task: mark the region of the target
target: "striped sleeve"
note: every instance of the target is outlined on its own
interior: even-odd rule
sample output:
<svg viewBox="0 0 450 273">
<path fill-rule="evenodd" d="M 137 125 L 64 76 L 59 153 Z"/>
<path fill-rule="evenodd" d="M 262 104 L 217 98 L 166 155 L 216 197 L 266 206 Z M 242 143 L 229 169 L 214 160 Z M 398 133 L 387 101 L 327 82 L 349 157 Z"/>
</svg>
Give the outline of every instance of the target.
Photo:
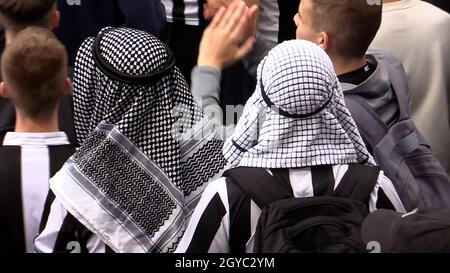
<svg viewBox="0 0 450 273">
<path fill-rule="evenodd" d="M 399 212 L 407 212 L 403 205 L 397 192 L 391 180 L 384 175 L 383 171 L 380 172 L 377 183 L 375 186 L 370 198 L 369 204 L 369 208 L 370 212 L 372 212 L 378 209 L 388 209 L 395 210 Z"/>
<path fill-rule="evenodd" d="M 194 211 L 189 224 L 179 244 L 176 253 L 227 253 L 230 251 L 229 238 L 229 228 L 230 224 L 229 211 L 229 206 L 227 192 L 226 179 L 222 178 L 209 184 L 203 193 L 201 198 Z"/>
<path fill-rule="evenodd" d="M 48 214 L 43 216 L 41 224 L 42 230 L 34 241 L 36 253 L 53 253 L 57 252 L 70 253 L 106 253 L 106 246 L 100 239 L 100 238 L 92 233 L 80 223 L 70 214 L 67 211 L 57 199 L 54 199 L 51 204 Z"/>
</svg>

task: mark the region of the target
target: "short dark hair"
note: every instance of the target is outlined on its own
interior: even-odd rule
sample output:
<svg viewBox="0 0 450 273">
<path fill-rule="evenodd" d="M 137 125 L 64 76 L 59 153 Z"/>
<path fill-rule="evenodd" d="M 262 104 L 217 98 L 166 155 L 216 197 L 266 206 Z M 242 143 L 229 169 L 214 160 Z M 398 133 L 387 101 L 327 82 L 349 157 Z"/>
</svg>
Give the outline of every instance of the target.
<svg viewBox="0 0 450 273">
<path fill-rule="evenodd" d="M 353 58 L 364 56 L 373 40 L 381 25 L 382 13 L 382 4 L 369 4 L 369 0 L 340 0 L 336 1 L 324 0 L 311 0 L 312 5 L 311 10 L 312 18 L 314 27 L 329 33 L 332 38 L 333 43 L 332 47 L 338 55 Z"/>
<path fill-rule="evenodd" d="M 5 29 L 12 31 L 17 32 L 29 26 L 34 26 L 47 27 L 51 19 L 52 11 L 55 10 L 57 5 L 56 0 L 0 0 L 0 10 L 1 20 L 4 25 Z"/>
<path fill-rule="evenodd" d="M 9 96 L 17 108 L 21 110 L 28 116 L 34 118 L 44 117 L 54 112 L 60 98 L 64 92 L 64 87 L 67 75 L 67 54 L 65 48 L 61 43 L 49 29 L 37 27 L 29 27 L 18 33 L 10 45 L 6 47 L 1 60 L 1 66 L 3 79 L 7 86 L 9 91 Z"/>
</svg>

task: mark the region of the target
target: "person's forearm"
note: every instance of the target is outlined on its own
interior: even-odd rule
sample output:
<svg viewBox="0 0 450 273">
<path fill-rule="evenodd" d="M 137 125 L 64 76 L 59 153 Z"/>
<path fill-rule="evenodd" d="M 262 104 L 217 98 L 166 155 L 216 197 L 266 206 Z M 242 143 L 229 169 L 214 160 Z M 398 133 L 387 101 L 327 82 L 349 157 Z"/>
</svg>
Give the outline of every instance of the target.
<svg viewBox="0 0 450 273">
<path fill-rule="evenodd" d="M 222 111 L 220 105 L 220 88 L 221 72 L 215 68 L 204 66 L 198 66 L 193 69 L 191 77 L 192 84 L 191 89 L 192 93 L 196 100 L 198 104 L 202 107 L 205 112 L 212 120 L 216 124 L 223 124 L 223 116 Z"/>
</svg>

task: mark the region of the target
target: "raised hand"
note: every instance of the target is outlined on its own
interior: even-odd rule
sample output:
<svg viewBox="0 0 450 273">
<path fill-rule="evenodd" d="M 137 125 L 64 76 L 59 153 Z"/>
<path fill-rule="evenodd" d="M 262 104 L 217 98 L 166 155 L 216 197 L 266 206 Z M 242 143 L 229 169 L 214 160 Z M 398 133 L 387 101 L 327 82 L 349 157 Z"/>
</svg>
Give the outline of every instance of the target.
<svg viewBox="0 0 450 273">
<path fill-rule="evenodd" d="M 228 7 L 229 5 L 233 0 L 207 0 L 203 7 L 204 7 L 204 11 L 203 14 L 206 20 L 211 20 L 215 15 L 221 7 Z"/>
<path fill-rule="evenodd" d="M 235 0 L 227 8 L 221 7 L 215 15 L 211 23 L 205 31 L 200 44 L 200 49 L 198 61 L 198 66 L 207 66 L 216 68 L 220 70 L 229 66 L 240 60 L 252 49 L 255 39 L 253 35 L 249 35 L 249 29 L 254 28 L 256 17 L 257 6 L 253 6 L 249 9 L 243 1 Z"/>
</svg>

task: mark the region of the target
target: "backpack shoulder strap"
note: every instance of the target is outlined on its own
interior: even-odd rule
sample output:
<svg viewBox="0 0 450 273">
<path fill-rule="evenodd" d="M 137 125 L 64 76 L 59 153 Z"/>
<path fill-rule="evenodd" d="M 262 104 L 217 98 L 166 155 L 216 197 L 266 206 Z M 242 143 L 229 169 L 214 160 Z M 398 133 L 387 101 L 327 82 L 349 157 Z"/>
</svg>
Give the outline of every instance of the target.
<svg viewBox="0 0 450 273">
<path fill-rule="evenodd" d="M 251 236 L 251 227 L 249 215 L 250 211 L 250 198 L 262 209 L 271 203 L 278 200 L 288 198 L 293 196 L 289 189 L 282 183 L 268 173 L 265 169 L 257 168 L 240 167 L 226 171 L 223 175 L 227 180 L 227 186 L 229 195 L 230 213 L 230 249 L 231 253 L 245 253 L 246 244 Z"/>
<path fill-rule="evenodd" d="M 245 193 L 249 195 L 254 202 L 261 208 L 266 206 L 275 201 L 288 198 L 293 197 L 292 192 L 282 183 L 277 180 L 264 169 L 260 168 L 240 167 L 226 171 L 222 176 L 229 178 L 241 188 Z"/>
<path fill-rule="evenodd" d="M 330 165 L 322 165 L 318 166 L 311 166 L 311 174 L 314 196 L 329 196 L 333 194 L 335 182 L 335 179 L 333 171 L 333 167 Z"/>
<path fill-rule="evenodd" d="M 335 191 L 333 195 L 336 197 L 340 197 L 358 201 L 362 202 L 366 204 L 369 199 L 372 192 L 378 180 L 379 174 L 381 169 L 379 167 L 360 164 L 348 164 L 349 167 Z"/>
<path fill-rule="evenodd" d="M 21 146 L 2 146 L 0 149 L 0 228 L 0 252 L 25 253 L 26 251 L 25 246 L 23 214 L 22 209 L 21 175 Z"/>
<path fill-rule="evenodd" d="M 373 109 L 365 102 L 363 98 L 357 95 L 351 94 L 347 94 L 344 96 L 346 105 L 350 111 L 352 116 L 355 121 L 360 133 L 364 139 L 368 142 L 372 149 L 379 143 L 386 133 L 388 129 L 384 122 L 380 119 Z"/>
</svg>

